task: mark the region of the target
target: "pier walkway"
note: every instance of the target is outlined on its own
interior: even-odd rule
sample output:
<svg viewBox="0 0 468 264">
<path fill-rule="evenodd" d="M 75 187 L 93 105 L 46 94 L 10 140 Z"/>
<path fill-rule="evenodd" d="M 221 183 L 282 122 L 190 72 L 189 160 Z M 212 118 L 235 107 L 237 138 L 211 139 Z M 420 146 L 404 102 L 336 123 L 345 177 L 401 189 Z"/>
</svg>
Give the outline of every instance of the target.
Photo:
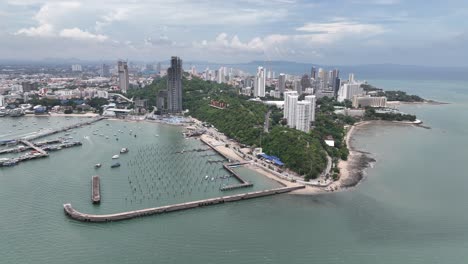
<svg viewBox="0 0 468 264">
<path fill-rule="evenodd" d="M 44 155 L 45 156 L 49 155 L 48 154 L 46 151 L 41 148 L 40 148 L 31 142 L 26 140 L 19 140 L 19 142 L 29 147 L 30 148 L 31 148 Z"/>
<path fill-rule="evenodd" d="M 80 127 L 87 125 L 89 125 L 107 118 L 105 117 L 99 117 L 92 120 L 78 123 L 60 128 L 37 134 L 20 138 L 18 138 L 10 140 L 10 145 L 14 145 L 19 143 L 23 140 L 30 141 L 45 137 L 72 129 Z"/>
<path fill-rule="evenodd" d="M 112 214 L 98 215 L 82 213 L 74 209 L 70 203 L 64 204 L 64 212 L 70 217 L 75 220 L 87 222 L 105 222 L 125 220 L 149 215 L 166 213 L 171 212 L 185 210 L 200 207 L 225 203 L 238 201 L 255 198 L 290 192 L 296 190 L 305 188 L 305 186 L 301 186 L 285 187 L 253 192 L 228 196 L 224 196 L 220 197 L 201 200 L 164 206 L 131 211 Z"/>
</svg>

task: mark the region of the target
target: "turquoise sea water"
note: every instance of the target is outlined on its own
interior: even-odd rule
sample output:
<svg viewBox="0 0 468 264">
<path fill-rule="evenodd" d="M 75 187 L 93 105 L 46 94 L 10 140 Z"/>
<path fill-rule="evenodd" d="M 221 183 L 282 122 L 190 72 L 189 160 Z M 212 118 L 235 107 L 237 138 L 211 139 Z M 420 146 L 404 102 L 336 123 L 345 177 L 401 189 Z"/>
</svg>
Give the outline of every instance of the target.
<svg viewBox="0 0 468 264">
<path fill-rule="evenodd" d="M 468 84 L 461 83 L 374 80 L 370 82 L 388 89 L 400 88 L 433 99 L 452 103 L 447 105 L 405 105 L 400 107 L 406 112 L 417 114 L 432 130 L 407 126 L 380 126 L 368 127 L 357 132 L 354 141 L 355 146 L 370 153 L 378 161 L 367 172 L 364 181 L 351 191 L 313 196 L 305 196 L 288 194 L 106 224 L 92 224 L 73 221 L 63 214 L 62 203 L 69 202 L 82 212 L 101 213 L 135 209 L 219 195 L 220 180 L 203 180 L 206 175 L 214 176 L 226 174 L 220 169 L 221 163 L 206 163 L 208 159 L 221 159 L 211 151 L 177 154 L 176 151 L 206 147 L 197 141 L 183 139 L 178 128 L 144 123 L 129 123 L 105 121 L 71 132 L 71 136 L 83 142 L 83 146 L 59 151 L 45 159 L 23 163 L 14 168 L 0 168 L 0 263 L 281 263 L 465 263 L 468 258 L 468 175 L 464 167 L 468 159 Z M 92 206 L 90 199 L 90 180 L 95 173 L 102 177 L 102 205 Z M 255 189 L 269 188 L 277 184 L 248 170 L 240 169 L 241 174 L 255 182 Z M 111 170 L 112 158 L 124 146 L 131 150 L 119 158 L 120 168 Z M 0 119 L 0 135 L 7 134 L 12 124 L 10 119 Z M 92 166 L 98 162 L 104 164 L 97 172 Z M 149 193 L 155 191 L 163 193 L 156 198 Z M 129 134 L 130 129 L 137 134 L 137 138 Z M 78 119 L 62 120 L 65 124 Z M 191 185 L 192 193 L 188 194 Z"/>
</svg>

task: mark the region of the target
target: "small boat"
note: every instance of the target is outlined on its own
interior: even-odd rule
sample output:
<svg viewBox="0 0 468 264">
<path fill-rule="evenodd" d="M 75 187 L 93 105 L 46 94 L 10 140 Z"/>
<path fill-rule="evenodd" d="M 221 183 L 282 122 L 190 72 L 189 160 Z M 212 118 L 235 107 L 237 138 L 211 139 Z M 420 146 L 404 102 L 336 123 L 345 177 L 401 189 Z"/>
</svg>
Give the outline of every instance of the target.
<svg viewBox="0 0 468 264">
<path fill-rule="evenodd" d="M 128 148 L 122 148 L 120 151 L 120 153 L 127 153 L 129 151 Z"/>
<path fill-rule="evenodd" d="M 207 174 L 205 177 L 205 180 L 207 180 L 209 176 Z"/>
<path fill-rule="evenodd" d="M 119 157 L 119 155 L 114 155 L 113 154 L 112 159 L 118 159 Z"/>
<path fill-rule="evenodd" d="M 120 167 L 120 163 L 114 163 L 116 164 L 112 164 L 111 167 L 112 168 Z"/>
<path fill-rule="evenodd" d="M 101 166 L 100 162 L 99 164 L 98 162 L 96 165 L 95 163 L 95 168 L 100 168 Z"/>
</svg>

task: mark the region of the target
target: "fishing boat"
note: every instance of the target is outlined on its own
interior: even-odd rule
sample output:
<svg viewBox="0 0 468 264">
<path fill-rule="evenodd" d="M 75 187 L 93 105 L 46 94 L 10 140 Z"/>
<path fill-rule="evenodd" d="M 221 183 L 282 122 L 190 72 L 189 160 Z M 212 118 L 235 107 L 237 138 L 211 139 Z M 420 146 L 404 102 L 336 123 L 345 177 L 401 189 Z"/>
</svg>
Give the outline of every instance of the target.
<svg viewBox="0 0 468 264">
<path fill-rule="evenodd" d="M 129 149 L 128 151 L 128 148 L 122 148 L 120 151 L 120 153 L 128 153 Z"/>
<path fill-rule="evenodd" d="M 116 164 L 112 164 L 111 167 L 112 168 L 120 167 L 120 163 L 114 163 Z"/>
<path fill-rule="evenodd" d="M 118 159 L 119 157 L 119 155 L 114 155 L 113 154 L 112 159 Z"/>
<path fill-rule="evenodd" d="M 95 168 L 100 168 L 101 166 L 100 162 L 99 164 L 98 162 L 96 165 L 95 163 Z"/>
</svg>

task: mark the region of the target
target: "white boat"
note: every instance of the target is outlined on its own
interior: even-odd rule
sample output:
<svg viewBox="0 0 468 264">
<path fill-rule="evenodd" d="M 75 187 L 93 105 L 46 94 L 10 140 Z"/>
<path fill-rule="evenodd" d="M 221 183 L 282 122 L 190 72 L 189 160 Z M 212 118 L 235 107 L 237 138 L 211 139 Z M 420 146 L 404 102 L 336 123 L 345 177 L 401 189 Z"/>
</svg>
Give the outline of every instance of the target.
<svg viewBox="0 0 468 264">
<path fill-rule="evenodd" d="M 119 155 L 116 155 L 112 156 L 112 159 L 118 159 L 119 157 Z"/>
<path fill-rule="evenodd" d="M 96 165 L 95 163 L 95 168 L 100 168 L 101 166 L 100 162 L 99 164 L 98 162 Z"/>
<path fill-rule="evenodd" d="M 205 177 L 205 180 L 208 179 L 209 176 L 207 174 Z"/>
<path fill-rule="evenodd" d="M 120 151 L 120 153 L 127 153 L 129 150 L 126 148 L 122 148 Z"/>
</svg>

